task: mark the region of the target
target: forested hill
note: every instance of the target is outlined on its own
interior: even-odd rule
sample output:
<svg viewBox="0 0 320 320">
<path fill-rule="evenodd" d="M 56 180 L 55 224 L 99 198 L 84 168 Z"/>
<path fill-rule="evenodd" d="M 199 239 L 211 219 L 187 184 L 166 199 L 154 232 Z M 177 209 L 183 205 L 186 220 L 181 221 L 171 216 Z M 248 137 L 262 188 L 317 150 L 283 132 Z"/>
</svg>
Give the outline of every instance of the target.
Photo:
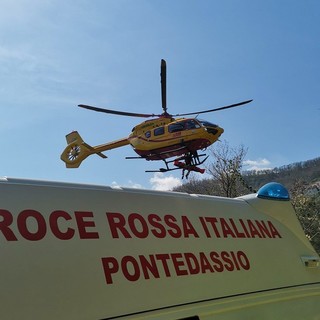
<svg viewBox="0 0 320 320">
<path fill-rule="evenodd" d="M 287 189 L 291 190 L 297 183 L 303 184 L 307 189 L 314 188 L 316 192 L 320 192 L 320 157 L 310 160 L 291 164 L 269 170 L 251 171 L 245 171 L 241 173 L 242 186 L 239 191 L 239 195 L 249 193 L 257 190 L 266 183 L 273 182 L 278 182 L 284 185 Z M 175 188 L 174 191 L 193 193 L 217 195 L 225 195 L 220 193 L 219 182 L 209 178 L 201 180 L 193 179 L 179 187 Z"/>
<path fill-rule="evenodd" d="M 320 157 L 312 160 L 301 162 L 291 164 L 269 170 L 259 171 L 247 171 L 243 172 L 243 177 L 246 183 L 256 189 L 269 182 L 274 181 L 281 183 L 289 189 L 291 189 L 295 183 L 299 182 L 304 183 L 310 187 L 320 188 Z"/>
</svg>

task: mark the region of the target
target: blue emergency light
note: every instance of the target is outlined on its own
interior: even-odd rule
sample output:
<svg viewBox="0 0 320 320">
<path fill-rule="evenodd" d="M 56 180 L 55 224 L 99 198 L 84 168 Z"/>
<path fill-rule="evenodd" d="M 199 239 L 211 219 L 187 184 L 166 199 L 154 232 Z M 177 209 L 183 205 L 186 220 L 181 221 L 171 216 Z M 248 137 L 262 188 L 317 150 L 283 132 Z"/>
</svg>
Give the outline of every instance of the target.
<svg viewBox="0 0 320 320">
<path fill-rule="evenodd" d="M 257 193 L 257 197 L 265 199 L 276 200 L 288 201 L 290 200 L 290 196 L 288 191 L 282 184 L 274 182 L 270 182 L 259 189 Z"/>
</svg>

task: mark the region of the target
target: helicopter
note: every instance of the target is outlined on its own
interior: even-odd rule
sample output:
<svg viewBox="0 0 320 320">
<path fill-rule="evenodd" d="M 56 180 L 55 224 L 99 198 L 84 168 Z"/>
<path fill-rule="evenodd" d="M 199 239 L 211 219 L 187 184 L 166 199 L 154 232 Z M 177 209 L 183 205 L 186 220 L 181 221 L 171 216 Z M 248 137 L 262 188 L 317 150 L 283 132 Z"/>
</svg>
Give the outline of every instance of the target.
<svg viewBox="0 0 320 320">
<path fill-rule="evenodd" d="M 211 145 L 216 142 L 224 131 L 222 127 L 205 120 L 198 119 L 198 115 L 223 110 L 240 106 L 250 103 L 253 100 L 248 100 L 234 104 L 202 111 L 188 113 L 174 114 L 168 114 L 166 96 L 166 61 L 161 59 L 160 73 L 161 85 L 161 99 L 163 112 L 160 114 L 149 114 L 120 111 L 102 108 L 83 104 L 79 104 L 78 107 L 98 112 L 123 116 L 146 118 L 150 118 L 135 126 L 127 137 L 95 146 L 91 146 L 85 142 L 77 131 L 73 131 L 66 135 L 67 145 L 61 155 L 61 160 L 65 162 L 67 168 L 78 168 L 84 159 L 90 155 L 95 154 L 103 158 L 108 158 L 103 152 L 128 145 L 131 145 L 138 156 L 130 157 L 126 157 L 126 159 L 144 159 L 148 161 L 163 161 L 165 166 L 157 170 L 146 170 L 146 172 L 164 172 L 176 170 L 182 170 L 182 179 L 186 172 L 186 179 L 190 172 L 196 172 L 203 173 L 206 171 L 200 167 L 209 157 L 205 154 L 198 154 L 199 149 L 203 152 Z M 197 116 L 185 118 L 185 116 L 193 116 Z"/>
</svg>

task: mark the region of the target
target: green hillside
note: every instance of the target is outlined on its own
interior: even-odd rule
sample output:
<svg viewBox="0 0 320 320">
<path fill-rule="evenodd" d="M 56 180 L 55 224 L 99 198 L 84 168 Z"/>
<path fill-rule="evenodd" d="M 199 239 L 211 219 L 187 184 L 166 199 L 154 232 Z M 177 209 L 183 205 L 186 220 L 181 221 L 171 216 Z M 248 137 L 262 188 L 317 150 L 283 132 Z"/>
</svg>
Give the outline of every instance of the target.
<svg viewBox="0 0 320 320">
<path fill-rule="evenodd" d="M 320 186 L 320 157 L 315 159 L 302 162 L 295 163 L 270 170 L 260 171 L 246 171 L 242 173 L 244 178 L 248 185 L 252 186 L 255 189 L 257 189 L 268 182 L 275 181 L 280 183 L 287 187 L 289 190 L 292 189 L 297 182 L 302 182 L 306 184 L 311 188 L 316 188 Z"/>
<path fill-rule="evenodd" d="M 242 187 L 239 191 L 239 195 L 251 193 L 257 190 L 265 184 L 273 181 L 281 183 L 289 190 L 295 189 L 296 184 L 302 184 L 309 190 L 315 190 L 315 192 L 320 190 L 320 157 L 310 160 L 291 164 L 269 170 L 255 171 L 257 170 L 242 172 Z M 187 182 L 181 186 L 174 189 L 175 191 L 223 196 L 219 190 L 219 182 L 212 179 L 198 179 L 194 178 Z"/>
</svg>

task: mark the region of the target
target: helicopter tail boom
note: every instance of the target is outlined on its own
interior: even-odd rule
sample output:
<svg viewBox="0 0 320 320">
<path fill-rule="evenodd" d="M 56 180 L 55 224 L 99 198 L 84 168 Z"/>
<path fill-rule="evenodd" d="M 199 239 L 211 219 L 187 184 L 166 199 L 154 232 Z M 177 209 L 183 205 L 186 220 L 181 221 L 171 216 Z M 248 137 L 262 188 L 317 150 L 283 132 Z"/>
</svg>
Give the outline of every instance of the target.
<svg viewBox="0 0 320 320">
<path fill-rule="evenodd" d="M 104 144 L 96 146 L 91 146 L 85 142 L 77 131 L 74 131 L 65 136 L 68 144 L 64 150 L 61 155 L 61 160 L 65 162 L 67 168 L 78 168 L 83 160 L 87 158 L 90 154 L 96 154 L 102 158 L 106 158 L 108 157 L 101 152 L 105 151 L 124 146 L 129 144 L 128 138 L 124 138 Z"/>
<path fill-rule="evenodd" d="M 95 153 L 99 156 L 103 158 L 108 158 L 103 153 L 98 151 L 93 147 L 86 143 L 84 141 L 80 135 L 76 130 L 66 135 L 67 146 L 61 155 L 61 160 L 65 162 L 67 168 L 78 168 L 83 160 L 90 155 Z"/>
</svg>

